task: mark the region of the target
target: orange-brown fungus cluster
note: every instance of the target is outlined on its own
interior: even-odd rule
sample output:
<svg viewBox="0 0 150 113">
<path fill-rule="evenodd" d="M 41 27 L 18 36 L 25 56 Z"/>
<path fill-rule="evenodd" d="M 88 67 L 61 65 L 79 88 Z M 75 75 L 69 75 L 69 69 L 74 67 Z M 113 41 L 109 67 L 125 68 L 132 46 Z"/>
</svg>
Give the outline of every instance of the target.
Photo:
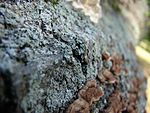
<svg viewBox="0 0 150 113">
<path fill-rule="evenodd" d="M 90 109 L 90 107 L 94 101 L 95 102 L 98 101 L 103 95 L 104 94 L 102 90 L 101 90 L 97 87 L 96 80 L 89 80 L 83 88 L 79 91 L 78 95 L 78 99 L 73 102 L 69 107 L 67 110 L 67 113 L 89 113 Z M 115 75 L 120 75 L 121 71 L 124 70 L 127 75 L 127 69 L 123 67 L 123 62 L 122 57 L 116 54 L 113 54 L 112 56 L 107 52 L 106 52 L 102 54 L 102 60 L 106 62 L 109 61 L 113 62 L 112 63 L 112 67 L 108 69 L 103 69 L 99 75 L 98 76 L 99 79 L 101 83 L 105 82 L 106 81 L 111 84 L 118 82 Z M 118 91 L 116 91 L 110 96 L 109 101 L 109 105 L 107 109 L 106 110 L 105 109 L 106 113 L 119 113 L 124 109 L 125 103 L 120 94 Z"/>
<path fill-rule="evenodd" d="M 120 56 L 116 54 L 115 54 L 111 56 L 112 66 L 111 70 L 115 75 L 119 75 L 120 74 L 122 69 L 123 61 L 121 57 L 122 56 Z"/>
<path fill-rule="evenodd" d="M 81 89 L 79 93 L 79 97 L 84 99 L 85 100 L 91 105 L 92 105 L 92 102 L 98 101 L 100 98 L 101 97 L 103 96 L 103 92 L 98 88 L 96 84 L 96 80 L 90 80 L 92 81 L 88 81 L 86 85 L 83 89 Z"/>
<path fill-rule="evenodd" d="M 100 82 L 104 83 L 103 82 L 107 81 L 111 84 L 115 83 L 116 82 L 118 81 L 116 79 L 111 72 L 107 69 L 104 69 L 100 75 L 98 75 L 98 77 L 100 81 Z"/>
<path fill-rule="evenodd" d="M 136 104 L 137 96 L 136 94 L 131 94 L 133 93 L 129 94 L 129 103 L 128 101 L 127 111 L 130 113 L 137 113 L 137 108 Z"/>
<path fill-rule="evenodd" d="M 138 92 L 141 85 L 145 80 L 143 79 L 145 78 L 139 78 L 137 77 L 132 80 L 132 85 L 133 87 L 131 92 L 135 92 L 134 93 Z"/>
<path fill-rule="evenodd" d="M 106 113 L 123 113 L 121 112 L 130 113 L 135 113 L 139 112 L 137 110 L 136 102 L 137 104 L 138 96 L 139 96 L 138 93 L 140 86 L 144 80 L 145 79 L 135 78 L 132 81 L 132 87 L 130 91 L 128 93 L 128 98 L 127 100 L 123 99 L 120 92 L 116 90 L 116 91 L 113 92 L 110 96 L 108 100 L 108 107 L 105 107 L 107 108 L 103 111 Z"/>
<path fill-rule="evenodd" d="M 80 98 L 76 100 L 69 106 L 67 113 L 89 113 L 89 103 L 84 100 L 85 99 Z"/>
<path fill-rule="evenodd" d="M 134 78 L 132 81 L 133 84 L 131 85 L 133 86 L 129 93 L 129 98 L 128 102 L 127 111 L 130 113 L 137 113 L 137 110 L 136 101 L 138 98 L 138 93 L 140 86 L 144 80 L 143 80 L 139 78 Z"/>
<path fill-rule="evenodd" d="M 103 69 L 101 73 L 98 75 L 98 77 L 101 83 L 105 82 L 106 81 L 107 81 L 111 84 L 118 82 L 115 77 L 114 75 L 120 75 L 122 70 L 126 73 L 124 74 L 128 74 L 128 70 L 124 67 L 123 68 L 123 63 L 124 63 L 121 56 L 116 54 L 111 55 L 107 52 L 104 52 L 102 55 L 102 60 L 108 62 L 106 61 L 111 61 L 112 63 L 111 69 L 110 70 L 108 69 Z"/>
<path fill-rule="evenodd" d="M 103 96 L 103 91 L 98 88 L 96 82 L 96 80 L 89 80 L 86 84 L 84 88 L 79 91 L 79 95 L 78 93 L 79 98 L 72 103 L 69 107 L 67 111 L 67 113 L 89 113 L 90 107 L 91 106 L 93 102 L 98 101 L 100 98 L 101 97 Z"/>
<path fill-rule="evenodd" d="M 105 109 L 105 113 L 123 113 L 121 112 L 125 110 L 126 103 L 124 99 L 122 98 L 120 93 L 118 92 L 120 91 L 116 91 L 112 93 L 109 98 L 108 102 L 109 104 L 108 103 L 109 106 Z"/>
<path fill-rule="evenodd" d="M 110 54 L 107 52 L 106 52 L 102 54 L 102 60 L 106 60 L 106 61 L 110 59 Z"/>
</svg>

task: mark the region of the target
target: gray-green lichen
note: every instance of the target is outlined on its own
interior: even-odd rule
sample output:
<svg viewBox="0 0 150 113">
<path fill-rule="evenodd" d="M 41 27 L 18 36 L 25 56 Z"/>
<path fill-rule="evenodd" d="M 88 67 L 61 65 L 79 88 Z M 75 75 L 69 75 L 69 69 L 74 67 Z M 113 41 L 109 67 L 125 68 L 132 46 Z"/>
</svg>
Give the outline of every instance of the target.
<svg viewBox="0 0 150 113">
<path fill-rule="evenodd" d="M 51 2 L 46 2 L 42 1 L 24 2 L 19 2 L 11 4 L 4 2 L 0 2 L 0 12 L 5 16 L 5 20 L 0 18 L 0 23 L 2 27 L 0 30 L 0 63 L 0 69 L 5 71 L 5 70 L 9 70 L 12 81 L 19 80 L 23 80 L 14 82 L 13 87 L 17 88 L 20 87 L 20 90 L 14 90 L 17 96 L 16 98 L 20 108 L 26 113 L 64 113 L 66 109 L 77 97 L 78 90 L 83 87 L 87 80 L 91 79 L 95 79 L 97 75 L 104 66 L 101 57 L 102 52 L 107 51 L 111 53 L 116 52 L 124 56 L 125 64 L 130 69 L 134 68 L 137 64 L 135 56 L 132 50 L 126 45 L 130 43 L 130 39 L 132 36 L 128 31 L 121 16 L 116 14 L 112 15 L 111 11 L 106 10 L 102 20 L 96 25 L 92 24 L 89 17 L 85 17 L 83 13 L 76 10 L 69 4 L 62 0 L 54 8 Z M 104 90 L 105 94 L 99 102 L 93 106 L 92 111 L 93 113 L 97 113 L 97 110 L 103 109 L 107 103 L 107 99 L 114 89 L 112 85 L 103 84 L 105 85 L 100 85 Z M 130 88 L 126 89 L 125 81 L 129 83 L 130 78 L 136 73 L 132 70 L 130 70 L 129 77 L 123 77 L 121 78 L 120 88 L 124 94 Z M 23 90 L 26 93 L 20 94 L 19 92 Z M 143 98 L 139 101 L 145 103 Z M 140 111 L 144 107 L 141 107 Z"/>
</svg>

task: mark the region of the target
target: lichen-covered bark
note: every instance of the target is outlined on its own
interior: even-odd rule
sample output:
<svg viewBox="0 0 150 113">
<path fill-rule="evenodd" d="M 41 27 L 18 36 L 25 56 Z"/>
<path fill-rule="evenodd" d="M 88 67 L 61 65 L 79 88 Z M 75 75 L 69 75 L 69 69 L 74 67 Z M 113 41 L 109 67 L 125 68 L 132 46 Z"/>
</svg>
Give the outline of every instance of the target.
<svg viewBox="0 0 150 113">
<path fill-rule="evenodd" d="M 144 76 L 138 65 L 131 40 L 133 36 L 129 31 L 124 18 L 110 8 L 103 6 L 103 17 L 97 25 L 94 25 L 83 13 L 76 10 L 68 3 L 62 0 L 55 6 L 50 2 L 45 2 L 44 0 L 24 1 L 14 1 L 7 0 L 0 3 L 0 111 L 12 113 L 65 113 L 68 108 L 78 97 L 78 93 L 84 86 L 88 80 L 96 79 L 99 86 L 104 91 L 104 95 L 96 102 L 90 106 L 90 112 L 95 113 L 106 112 L 112 104 L 111 101 L 115 92 L 120 96 L 116 103 L 121 103 L 120 98 L 127 101 L 129 103 L 133 102 L 135 110 L 139 113 L 144 113 L 145 101 L 144 90 L 145 92 L 145 81 L 135 85 L 135 83 L 131 80 L 143 80 Z M 97 77 L 102 71 L 104 69 L 111 69 L 112 65 L 112 61 L 105 62 L 102 58 L 102 54 L 107 51 L 111 56 L 115 53 L 122 57 L 124 65 L 128 71 L 128 75 L 126 75 L 123 70 L 116 78 L 118 82 L 117 84 L 109 84 L 108 82 L 100 83 Z M 136 96 L 136 101 L 130 101 L 129 94 L 132 93 Z M 126 105 L 123 110 L 121 107 L 120 109 L 125 112 L 129 111 Z"/>
</svg>

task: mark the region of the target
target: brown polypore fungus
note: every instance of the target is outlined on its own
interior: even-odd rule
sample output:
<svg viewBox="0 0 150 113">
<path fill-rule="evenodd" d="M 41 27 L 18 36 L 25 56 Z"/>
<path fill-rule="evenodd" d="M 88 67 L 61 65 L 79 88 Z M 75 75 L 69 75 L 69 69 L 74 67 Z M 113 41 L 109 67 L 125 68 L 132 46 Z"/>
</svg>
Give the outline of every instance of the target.
<svg viewBox="0 0 150 113">
<path fill-rule="evenodd" d="M 96 85 L 96 81 L 95 80 L 91 80 L 87 82 L 86 86 L 82 89 L 80 90 L 79 94 L 79 98 L 82 98 L 90 104 L 90 105 L 94 102 L 99 100 L 101 96 L 102 98 L 103 94 L 103 91 L 99 89 Z"/>
<path fill-rule="evenodd" d="M 106 78 L 100 73 L 98 76 L 99 81 L 102 83 L 104 83 L 106 80 Z"/>
<path fill-rule="evenodd" d="M 86 87 L 96 87 L 97 86 L 96 81 L 97 80 L 91 80 L 87 81 L 87 82 L 85 86 Z"/>
<path fill-rule="evenodd" d="M 138 92 L 140 87 L 144 80 L 144 78 L 140 78 L 134 77 L 136 78 L 133 78 L 132 82 L 132 86 L 129 92 L 127 93 L 129 93 L 129 97 L 127 109 L 126 111 L 130 113 L 137 113 L 137 105 L 136 107 L 137 104 L 136 103 L 138 99 L 138 95 L 139 97 Z"/>
<path fill-rule="evenodd" d="M 84 88 L 80 90 L 79 95 L 78 93 L 79 98 L 72 103 L 69 107 L 67 111 L 67 113 L 89 113 L 90 107 L 90 105 L 94 102 L 99 100 L 101 96 L 102 98 L 103 94 L 102 90 L 101 90 L 97 87 L 96 80 L 89 80 L 86 84 Z"/>
<path fill-rule="evenodd" d="M 112 66 L 111 70 L 115 75 L 119 75 L 121 72 L 123 61 L 121 57 L 122 56 L 120 56 L 116 54 L 115 54 L 111 56 Z"/>
<path fill-rule="evenodd" d="M 137 113 L 137 110 L 136 101 L 138 97 L 137 98 L 137 93 L 129 93 L 129 99 L 128 103 L 127 110 L 129 113 Z"/>
<path fill-rule="evenodd" d="M 136 91 L 137 93 L 141 85 L 144 81 L 144 78 L 139 78 L 137 77 L 133 79 L 132 82 L 132 91 L 130 91 L 135 93 Z"/>
<path fill-rule="evenodd" d="M 120 112 L 124 111 L 126 104 L 125 100 L 122 99 L 124 98 L 122 98 L 120 93 L 118 92 L 120 91 L 116 91 L 114 92 L 110 95 L 110 96 L 108 101 L 109 105 L 106 109 L 105 112 L 108 113 L 122 113 Z"/>
<path fill-rule="evenodd" d="M 107 69 L 103 70 L 101 75 L 98 75 L 98 77 L 100 80 L 102 82 L 106 80 L 111 84 L 115 83 L 117 80 L 116 79 L 111 72 Z"/>
<path fill-rule="evenodd" d="M 85 99 L 80 98 L 76 100 L 69 106 L 69 107 L 67 111 L 67 113 L 89 113 L 89 103 L 84 100 Z"/>
<path fill-rule="evenodd" d="M 102 55 L 102 60 L 106 60 L 106 61 L 110 59 L 110 54 L 108 52 L 104 52 Z"/>
</svg>

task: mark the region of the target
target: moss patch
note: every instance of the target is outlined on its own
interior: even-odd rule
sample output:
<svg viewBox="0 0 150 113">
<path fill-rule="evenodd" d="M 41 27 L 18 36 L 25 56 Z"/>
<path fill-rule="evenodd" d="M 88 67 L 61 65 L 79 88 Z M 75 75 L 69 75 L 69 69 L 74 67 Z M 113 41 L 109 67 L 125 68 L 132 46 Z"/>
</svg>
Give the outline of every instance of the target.
<svg viewBox="0 0 150 113">
<path fill-rule="evenodd" d="M 108 0 L 108 2 L 113 9 L 117 12 L 120 12 L 119 1 L 120 0 Z"/>
</svg>

